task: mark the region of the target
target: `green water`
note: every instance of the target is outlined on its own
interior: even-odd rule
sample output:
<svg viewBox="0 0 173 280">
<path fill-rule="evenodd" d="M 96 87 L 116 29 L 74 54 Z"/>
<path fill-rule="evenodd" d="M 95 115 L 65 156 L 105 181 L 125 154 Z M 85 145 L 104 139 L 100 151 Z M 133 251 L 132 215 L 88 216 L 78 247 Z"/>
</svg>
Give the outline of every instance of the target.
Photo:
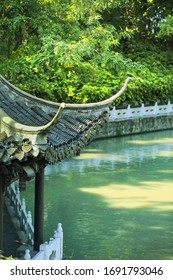
<svg viewBox="0 0 173 280">
<path fill-rule="evenodd" d="M 44 211 L 45 223 L 45 240 L 52 236 L 58 222 L 62 222 L 64 233 L 64 254 L 68 259 L 85 260 L 142 259 L 173 259 L 173 131 L 164 131 L 161 132 L 118 138 L 95 141 L 88 146 L 81 155 L 81 156 L 54 166 L 48 166 L 45 171 L 45 207 Z M 33 182 L 29 182 L 27 188 L 26 192 L 22 194 L 26 199 L 28 209 L 33 210 Z"/>
</svg>

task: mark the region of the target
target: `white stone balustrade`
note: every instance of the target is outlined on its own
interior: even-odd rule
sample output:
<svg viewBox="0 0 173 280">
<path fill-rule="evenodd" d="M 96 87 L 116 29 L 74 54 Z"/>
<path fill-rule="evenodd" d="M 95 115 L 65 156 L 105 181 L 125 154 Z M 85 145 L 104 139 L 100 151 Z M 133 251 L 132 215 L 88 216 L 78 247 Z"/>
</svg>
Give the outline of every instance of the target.
<svg viewBox="0 0 173 280">
<path fill-rule="evenodd" d="M 39 251 L 32 259 L 33 260 L 62 260 L 63 256 L 63 235 L 62 224 L 60 223 L 59 222 L 57 230 L 55 231 L 54 236 L 53 238 L 50 238 L 50 241 L 40 245 Z M 30 251 L 27 249 L 25 252 L 25 254 L 24 259 L 26 260 L 31 259 Z"/>
<path fill-rule="evenodd" d="M 6 197 L 8 198 L 10 205 L 13 209 L 14 215 L 16 216 L 19 221 L 21 230 L 24 232 L 27 240 L 28 244 L 33 245 L 34 241 L 34 228 L 32 224 L 32 216 L 30 211 L 26 212 L 26 204 L 24 199 L 22 199 L 21 201 L 19 188 L 15 186 L 14 182 L 10 187 L 7 188 L 6 193 Z M 40 245 L 39 251 L 32 259 L 31 257 L 30 250 L 26 248 L 24 258 L 26 260 L 34 259 L 32 260 L 61 260 L 63 257 L 63 234 L 62 225 L 60 222 L 57 229 L 54 234 L 53 238 L 50 238 L 50 241 Z"/>
<path fill-rule="evenodd" d="M 19 188 L 14 185 L 16 184 L 11 184 L 11 186 L 7 188 L 6 195 L 8 197 L 10 204 L 11 207 L 13 207 L 13 209 L 18 220 L 20 225 L 20 229 L 24 232 L 26 237 L 26 242 L 27 240 L 28 244 L 33 245 L 34 239 L 33 241 L 34 232 L 34 228 L 32 224 L 32 218 L 31 213 L 29 210 L 27 213 L 26 208 L 25 200 L 20 198 L 20 193 Z"/>
<path fill-rule="evenodd" d="M 112 110 L 108 111 L 110 112 L 110 119 L 109 117 L 110 122 L 112 121 L 125 120 L 135 118 L 149 117 L 153 117 L 160 116 L 168 114 L 173 114 L 173 104 L 170 103 L 170 101 L 165 105 L 159 105 L 158 106 L 157 101 L 154 106 L 146 106 L 143 104 L 142 103 L 141 107 L 130 107 L 130 105 L 125 109 L 116 109 L 115 106 Z"/>
</svg>

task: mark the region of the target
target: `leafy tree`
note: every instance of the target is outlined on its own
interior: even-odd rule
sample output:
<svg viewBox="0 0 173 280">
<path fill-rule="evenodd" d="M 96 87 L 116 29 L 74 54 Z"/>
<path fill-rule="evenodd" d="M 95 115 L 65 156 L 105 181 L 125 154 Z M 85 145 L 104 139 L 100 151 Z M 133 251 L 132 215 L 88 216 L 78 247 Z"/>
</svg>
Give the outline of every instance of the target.
<svg viewBox="0 0 173 280">
<path fill-rule="evenodd" d="M 173 16 L 169 15 L 168 16 L 160 21 L 160 29 L 157 35 L 157 37 L 164 40 L 165 41 L 169 42 L 173 42 Z"/>
<path fill-rule="evenodd" d="M 171 32 L 172 23 L 169 13 L 172 9 L 172 1 L 150 0 L 120 0 L 116 1 L 96 0 L 48 0 L 4 1 L 0 0 L 1 4 L 0 9 L 1 16 L 0 21 L 0 51 L 1 73 L 7 77 L 13 83 L 27 91 L 38 96 L 56 101 L 73 102 L 86 102 L 97 101 L 108 97 L 118 90 L 127 76 L 132 75 L 134 79 L 127 91 L 117 102 L 117 104 L 124 102 L 132 104 L 144 102 L 153 102 L 158 99 L 162 101 L 171 98 L 173 82 L 171 78 L 172 64 L 172 52 L 171 45 L 167 46 L 167 50 L 164 49 L 163 39 L 170 42 L 172 37 Z"/>
<path fill-rule="evenodd" d="M 27 44 L 30 34 L 34 34 L 37 35 L 37 27 L 39 23 L 37 20 L 37 15 L 40 11 L 41 7 L 39 5 L 36 0 L 28 0 L 24 1 L 20 0 L 19 1 L 9 0 L 0 0 L 0 16 L 1 14 L 0 27 L 1 51 L 3 55 L 9 57 L 13 51 L 18 49 L 22 44 Z"/>
<path fill-rule="evenodd" d="M 24 84 L 24 89 L 34 93 L 38 91 L 37 96 L 47 97 L 53 100 L 79 102 L 85 102 L 96 98 L 101 99 L 103 94 L 99 95 L 99 91 L 105 81 L 104 90 L 109 94 L 114 88 L 109 90 L 110 84 L 109 80 L 107 84 L 107 78 L 116 73 L 118 69 L 126 66 L 122 56 L 115 50 L 122 36 L 125 37 L 125 32 L 117 33 L 115 27 L 109 24 L 104 24 L 100 22 L 101 12 L 105 7 L 106 1 L 81 1 L 81 5 L 76 1 L 66 1 L 66 3 L 59 1 L 45 1 L 41 4 L 42 10 L 39 6 L 39 2 L 34 1 L 34 5 L 37 5 L 37 18 L 33 19 L 32 28 L 28 29 L 25 35 L 21 34 L 20 39 L 20 43 L 16 41 L 17 47 L 13 47 L 13 51 L 11 51 L 11 60 L 10 79 L 20 86 Z M 98 91 L 95 97 L 84 96 L 81 92 L 84 86 L 85 92 L 88 92 L 87 85 L 91 91 Z M 10 67 L 5 62 L 4 69 Z M 30 20 L 30 11 L 26 18 Z M 18 14 L 15 18 L 22 18 Z M 17 28 L 14 27 L 16 35 Z M 23 39 L 27 37 L 27 42 Z M 36 28 L 33 34 L 33 28 Z M 91 90 L 92 86 L 95 90 Z M 41 23 L 39 26 L 37 22 Z M 14 8 L 18 11 L 17 7 Z"/>
</svg>

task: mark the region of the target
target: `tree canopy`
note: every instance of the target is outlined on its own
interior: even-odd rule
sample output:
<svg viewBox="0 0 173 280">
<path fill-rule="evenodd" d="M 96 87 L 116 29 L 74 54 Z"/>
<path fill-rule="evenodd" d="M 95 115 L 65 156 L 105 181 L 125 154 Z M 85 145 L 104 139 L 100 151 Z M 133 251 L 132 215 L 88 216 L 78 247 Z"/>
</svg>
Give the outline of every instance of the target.
<svg viewBox="0 0 173 280">
<path fill-rule="evenodd" d="M 173 99 L 173 79 L 172 75 L 173 65 L 173 51 L 172 47 L 173 35 L 173 5 L 172 0 L 165 1 L 157 0 L 94 0 L 20 0 L 0 0 L 0 52 L 1 74 L 17 86 L 34 95 L 55 101 L 75 103 L 100 101 L 114 94 L 122 85 L 127 76 L 132 76 L 133 80 L 125 94 L 117 100 L 116 105 L 124 103 L 134 105 L 143 103 L 165 102 Z"/>
</svg>

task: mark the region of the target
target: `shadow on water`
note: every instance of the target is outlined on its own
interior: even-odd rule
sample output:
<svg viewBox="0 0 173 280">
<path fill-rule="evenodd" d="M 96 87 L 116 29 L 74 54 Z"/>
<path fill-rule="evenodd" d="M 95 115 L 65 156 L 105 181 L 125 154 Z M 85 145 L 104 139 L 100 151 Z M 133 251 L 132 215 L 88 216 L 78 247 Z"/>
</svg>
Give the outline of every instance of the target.
<svg viewBox="0 0 173 280">
<path fill-rule="evenodd" d="M 173 131 L 166 131 L 162 132 L 96 141 L 89 145 L 80 157 L 71 160 L 57 165 L 46 168 L 45 185 L 45 207 L 44 211 L 45 225 L 45 241 L 51 236 L 56 228 L 56 223 L 62 222 L 64 231 L 64 252 L 68 259 L 108 259 L 173 259 L 173 247 L 172 243 L 173 235 L 173 173 L 172 168 L 173 164 Z M 33 209 L 33 187 L 30 182 L 25 194 L 24 195 L 29 209 Z"/>
</svg>

